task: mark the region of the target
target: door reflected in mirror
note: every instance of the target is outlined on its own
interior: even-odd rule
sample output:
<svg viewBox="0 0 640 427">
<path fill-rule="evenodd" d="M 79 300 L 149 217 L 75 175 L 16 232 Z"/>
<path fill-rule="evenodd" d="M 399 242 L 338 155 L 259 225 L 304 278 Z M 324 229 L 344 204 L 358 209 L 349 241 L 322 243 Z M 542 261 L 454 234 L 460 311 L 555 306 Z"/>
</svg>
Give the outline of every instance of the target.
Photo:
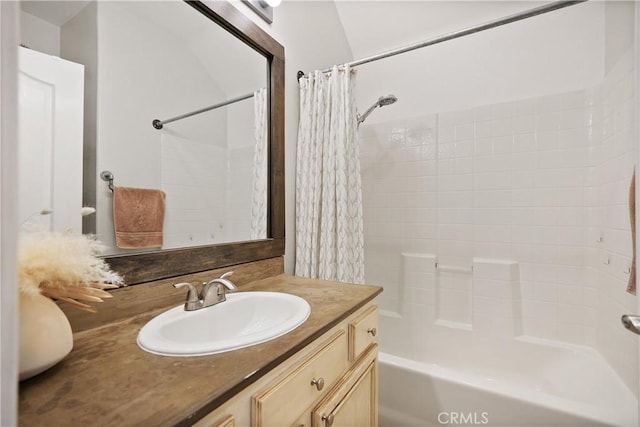
<svg viewBox="0 0 640 427">
<path fill-rule="evenodd" d="M 162 249 L 267 239 L 269 122 L 268 62 L 265 57 L 186 3 L 174 1 L 141 2 L 30 1 L 21 3 L 22 44 L 35 52 L 56 56 L 84 67 L 83 134 L 74 136 L 83 140 L 68 155 L 83 159 L 83 204 L 97 207 L 96 215 L 84 224 L 84 231 L 93 233 L 109 247 L 107 254 L 126 252 L 115 246 L 113 212 L 113 193 L 99 175 L 104 169 L 112 172 L 115 186 L 163 190 L 167 196 Z M 21 159 L 27 170 L 43 163 L 52 167 L 38 185 L 54 189 L 51 199 L 39 200 L 29 205 L 43 204 L 42 209 L 52 209 L 55 224 L 57 197 L 66 191 L 56 191 L 55 164 L 52 159 Z M 20 197 L 27 197 L 29 190 L 21 187 Z"/>
</svg>

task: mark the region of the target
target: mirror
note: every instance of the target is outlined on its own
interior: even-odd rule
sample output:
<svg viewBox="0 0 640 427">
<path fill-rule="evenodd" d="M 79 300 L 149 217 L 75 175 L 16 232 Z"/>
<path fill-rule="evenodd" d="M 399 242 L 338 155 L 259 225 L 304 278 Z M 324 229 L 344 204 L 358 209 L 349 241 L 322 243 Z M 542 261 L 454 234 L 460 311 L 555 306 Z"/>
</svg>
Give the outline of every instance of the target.
<svg viewBox="0 0 640 427">
<path fill-rule="evenodd" d="M 96 215 L 84 218 L 83 231 L 97 234 L 97 238 L 108 245 L 109 262 L 133 283 L 282 255 L 284 250 L 283 113 L 283 89 L 284 51 L 278 43 L 228 3 L 222 2 L 135 1 L 126 2 L 64 1 L 22 1 L 23 45 L 56 56 L 51 34 L 58 34 L 58 57 L 84 65 L 83 204 L 96 207 Z M 100 177 L 102 171 L 111 171 L 114 186 L 164 190 L 166 202 L 162 250 L 144 248 L 123 251 L 114 245 L 113 193 Z M 155 266 L 151 275 L 140 271 L 140 262 Z"/>
<path fill-rule="evenodd" d="M 111 171 L 116 186 L 161 189 L 167 194 L 162 249 L 266 238 L 267 143 L 268 113 L 267 107 L 268 63 L 264 56 L 187 4 L 173 1 L 151 2 L 73 2 L 22 2 L 23 17 L 30 22 L 40 19 L 59 29 L 59 57 L 84 66 L 86 81 L 84 95 L 84 145 L 94 147 L 96 172 Z M 85 174 L 85 204 L 96 207 L 96 217 L 84 230 L 94 234 L 109 248 L 107 253 L 119 253 L 114 237 L 113 194 L 102 180 L 92 174 Z M 24 32 L 38 30 L 36 25 L 24 27 Z M 35 40 L 34 36 L 26 34 L 24 40 Z M 219 107 L 193 114 L 210 106 Z M 153 119 L 161 124 L 152 127 Z"/>
</svg>

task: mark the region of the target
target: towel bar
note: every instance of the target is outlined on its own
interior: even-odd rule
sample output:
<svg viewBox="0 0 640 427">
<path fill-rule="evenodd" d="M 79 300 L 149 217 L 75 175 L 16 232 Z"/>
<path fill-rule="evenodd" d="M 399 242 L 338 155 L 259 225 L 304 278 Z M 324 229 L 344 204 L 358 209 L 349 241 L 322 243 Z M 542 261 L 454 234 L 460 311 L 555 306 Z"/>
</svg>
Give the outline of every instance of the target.
<svg viewBox="0 0 640 427">
<path fill-rule="evenodd" d="M 100 177 L 103 181 L 108 182 L 108 187 L 113 193 L 114 189 L 114 185 L 113 180 L 114 182 L 114 176 L 112 172 L 107 170 L 100 172 Z"/>
</svg>

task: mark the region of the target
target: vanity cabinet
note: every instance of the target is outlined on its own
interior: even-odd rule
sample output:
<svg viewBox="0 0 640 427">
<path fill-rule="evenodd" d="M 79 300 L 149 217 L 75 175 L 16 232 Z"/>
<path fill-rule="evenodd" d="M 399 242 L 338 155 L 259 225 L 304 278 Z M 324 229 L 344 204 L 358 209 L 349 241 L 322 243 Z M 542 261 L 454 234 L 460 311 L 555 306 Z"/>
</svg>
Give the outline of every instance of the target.
<svg viewBox="0 0 640 427">
<path fill-rule="evenodd" d="M 377 426 L 378 375 L 377 358 L 378 354 L 377 335 L 378 308 L 373 303 L 369 303 L 271 371 L 198 422 L 196 426 L 226 426 L 223 421 L 233 418 L 236 427 L 329 427 L 333 426 L 356 427 L 366 427 Z"/>
<path fill-rule="evenodd" d="M 367 353 L 352 369 L 349 374 L 344 377 L 344 382 L 322 400 L 312 412 L 312 427 L 344 427 L 377 426 L 377 396 L 378 390 L 377 377 L 377 345 L 374 344 Z"/>
<path fill-rule="evenodd" d="M 252 272 L 270 275 L 240 285 L 243 292 L 263 291 L 287 293 L 306 299 L 311 309 L 308 319 L 289 333 L 264 343 L 230 352 L 199 357 L 163 357 L 143 351 L 135 341 L 142 327 L 160 311 L 184 302 L 184 294 L 172 295 L 169 284 L 177 282 L 198 283 L 220 275 L 224 271 L 216 270 L 114 290 L 114 298 L 105 300 L 101 308 L 103 326 L 95 320 L 74 319 L 82 328 L 74 336 L 74 349 L 61 364 L 45 376 L 20 383 L 20 425 L 48 425 L 50 420 L 64 420 L 64 426 L 165 425 L 221 427 L 297 427 L 326 426 L 332 414 L 333 424 L 354 427 L 375 427 L 377 420 L 378 311 L 374 299 L 383 291 L 379 286 L 355 285 L 282 275 L 273 275 L 265 260 L 245 266 L 233 267 L 238 277 L 251 277 Z M 110 372 L 108 381 L 95 383 L 106 371 Z M 141 313 L 140 301 L 152 304 Z M 51 396 L 58 396 L 57 405 L 51 405 Z M 95 362 L 87 365 L 88 358 Z"/>
</svg>

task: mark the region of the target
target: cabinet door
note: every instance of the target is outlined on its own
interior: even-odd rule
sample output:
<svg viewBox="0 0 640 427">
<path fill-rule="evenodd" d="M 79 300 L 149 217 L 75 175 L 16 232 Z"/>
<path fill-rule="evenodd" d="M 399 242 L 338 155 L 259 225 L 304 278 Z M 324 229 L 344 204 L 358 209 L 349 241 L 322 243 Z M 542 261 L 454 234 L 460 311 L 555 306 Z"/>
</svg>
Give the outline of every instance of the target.
<svg viewBox="0 0 640 427">
<path fill-rule="evenodd" d="M 312 413 L 312 427 L 377 427 L 378 374 L 377 367 L 377 346 L 374 346 L 352 369 L 343 382 L 324 399 Z"/>
<path fill-rule="evenodd" d="M 340 329 L 298 366 L 279 380 L 274 382 L 261 392 L 252 398 L 252 427 L 278 427 L 291 426 L 303 411 L 308 411 L 312 404 L 326 394 L 329 389 L 337 382 L 348 366 L 348 343 L 346 331 Z"/>
</svg>

